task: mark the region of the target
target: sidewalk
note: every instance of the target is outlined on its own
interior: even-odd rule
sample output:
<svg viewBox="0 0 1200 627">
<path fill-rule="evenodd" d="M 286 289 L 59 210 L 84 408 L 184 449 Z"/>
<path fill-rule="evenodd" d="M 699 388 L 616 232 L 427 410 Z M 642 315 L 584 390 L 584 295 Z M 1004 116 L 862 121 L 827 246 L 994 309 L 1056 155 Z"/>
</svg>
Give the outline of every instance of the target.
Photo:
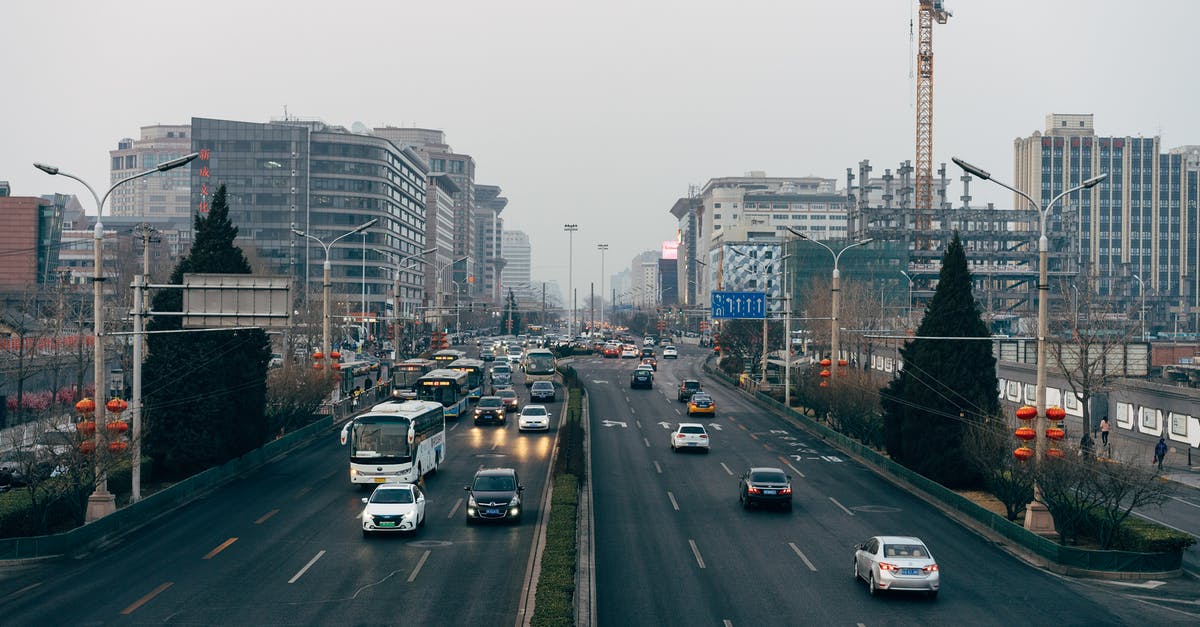
<svg viewBox="0 0 1200 627">
<path fill-rule="evenodd" d="M 1200 465 L 1188 465 L 1188 454 L 1186 450 L 1180 451 L 1178 447 L 1173 446 L 1166 456 L 1163 469 L 1160 473 L 1166 479 L 1190 488 L 1200 490 Z M 1152 454 L 1141 441 L 1113 440 L 1109 455 L 1119 461 L 1135 460 L 1139 462 L 1151 463 Z M 1097 446 L 1096 455 L 1103 455 L 1102 447 Z M 1195 462 L 1200 463 L 1200 459 L 1194 459 Z"/>
</svg>

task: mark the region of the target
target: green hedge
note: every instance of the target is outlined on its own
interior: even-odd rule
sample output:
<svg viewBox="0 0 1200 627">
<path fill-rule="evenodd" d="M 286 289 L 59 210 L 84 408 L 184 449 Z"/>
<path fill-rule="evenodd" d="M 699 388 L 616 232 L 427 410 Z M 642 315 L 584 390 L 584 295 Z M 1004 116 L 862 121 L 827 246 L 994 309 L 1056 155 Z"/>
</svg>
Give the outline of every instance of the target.
<svg viewBox="0 0 1200 627">
<path fill-rule="evenodd" d="M 0 538 L 25 537 L 66 531 L 82 525 L 87 499 L 91 491 L 90 486 L 67 486 L 65 478 L 50 478 L 37 488 L 45 501 L 41 504 L 41 512 L 36 511 L 27 487 L 16 488 L 0 495 Z M 121 504 L 129 501 L 132 483 L 132 466 L 129 460 L 122 460 L 108 474 L 108 488 Z M 142 459 L 143 484 L 149 478 L 153 460 L 147 457 Z"/>
<path fill-rule="evenodd" d="M 1185 550 L 1197 541 L 1190 535 L 1131 515 L 1124 520 L 1117 532 L 1113 548 L 1115 550 L 1148 553 L 1168 552 Z M 1093 516 L 1085 524 L 1084 533 L 1095 536 L 1100 524 L 1099 516 Z"/>
<path fill-rule="evenodd" d="M 574 599 L 577 553 L 577 541 L 578 481 L 574 475 L 562 474 L 554 478 L 553 501 L 547 528 L 546 544 L 542 555 L 540 572 L 536 595 L 536 606 L 531 625 L 538 627 L 570 626 L 574 624 Z"/>
</svg>

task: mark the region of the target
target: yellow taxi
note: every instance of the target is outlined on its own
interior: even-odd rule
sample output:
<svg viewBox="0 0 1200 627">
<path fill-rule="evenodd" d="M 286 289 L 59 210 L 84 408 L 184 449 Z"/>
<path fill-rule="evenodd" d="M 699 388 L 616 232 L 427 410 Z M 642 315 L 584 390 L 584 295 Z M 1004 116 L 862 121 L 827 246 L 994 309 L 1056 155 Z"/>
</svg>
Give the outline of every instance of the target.
<svg viewBox="0 0 1200 627">
<path fill-rule="evenodd" d="M 703 392 L 697 392 L 692 395 L 688 402 L 688 416 L 700 414 L 715 415 L 715 402 L 712 397 Z"/>
</svg>

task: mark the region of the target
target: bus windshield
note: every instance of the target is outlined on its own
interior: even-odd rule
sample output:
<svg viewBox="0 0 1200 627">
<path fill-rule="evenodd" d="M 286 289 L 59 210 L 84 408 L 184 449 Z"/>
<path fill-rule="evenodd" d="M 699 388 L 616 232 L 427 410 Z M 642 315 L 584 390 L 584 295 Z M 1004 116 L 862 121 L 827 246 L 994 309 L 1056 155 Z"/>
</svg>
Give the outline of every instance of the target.
<svg viewBox="0 0 1200 627">
<path fill-rule="evenodd" d="M 426 379 L 419 382 L 417 389 L 417 398 L 420 400 L 436 402 L 441 404 L 445 407 L 451 406 L 457 402 L 461 396 L 461 392 L 452 380 L 430 380 Z"/>
<path fill-rule="evenodd" d="M 535 351 L 530 353 L 526 356 L 527 362 L 525 369 L 528 374 L 553 374 L 555 367 L 555 358 L 553 354 L 547 351 Z"/>
<path fill-rule="evenodd" d="M 350 453 L 352 462 L 381 463 L 402 463 L 411 461 L 412 455 L 408 439 L 410 421 L 406 418 L 397 418 L 381 419 L 366 417 L 354 421 L 349 442 L 351 447 Z"/>
</svg>

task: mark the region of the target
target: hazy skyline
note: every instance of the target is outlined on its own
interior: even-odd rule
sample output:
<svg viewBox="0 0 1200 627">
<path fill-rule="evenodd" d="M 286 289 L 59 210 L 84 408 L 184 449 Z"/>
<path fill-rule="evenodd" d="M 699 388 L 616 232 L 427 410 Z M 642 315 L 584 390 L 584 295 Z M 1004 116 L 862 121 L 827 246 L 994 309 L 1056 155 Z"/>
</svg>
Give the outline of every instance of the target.
<svg viewBox="0 0 1200 627">
<path fill-rule="evenodd" d="M 10 180 L 14 196 L 75 193 L 92 213 L 92 201 L 76 182 L 35 171 L 33 161 L 55 164 L 101 188 L 108 182 L 108 151 L 149 124 L 189 123 L 192 116 L 263 122 L 287 113 L 349 127 L 353 122 L 443 129 L 452 148 L 476 158 L 478 183 L 499 185 L 509 200 L 504 227 L 530 234 L 533 280 L 556 280 L 566 291 L 568 238 L 561 225 L 574 222 L 574 284 L 583 294 L 589 281 L 600 284 L 599 242 L 609 244 L 604 266 L 608 275 L 624 269 L 635 255 L 673 237 L 678 224 L 668 212 L 675 200 L 706 180 L 760 169 L 771 176 L 820 176 L 844 181 L 846 169 L 869 158 L 877 174 L 915 157 L 914 59 L 916 0 L 862 0 L 852 3 L 792 1 L 613 1 L 585 6 L 562 1 L 338 3 L 299 1 L 282 4 L 211 0 L 205 3 L 63 1 L 52 3 L 17 0 L 0 6 L 6 34 L 0 41 L 5 98 L 0 117 L 0 180 Z M 1163 149 L 1200 142 L 1191 69 L 1200 47 L 1191 30 L 1200 22 L 1200 2 L 1162 0 L 1139 3 L 1082 0 L 946 1 L 954 17 L 934 29 L 934 167 L 956 155 L 1011 181 L 1013 139 L 1042 130 L 1047 113 L 1094 113 L 1098 135 L 1161 135 Z M 1011 197 L 992 183 L 972 184 L 973 203 L 1011 207 Z M 958 205 L 960 171 L 950 164 L 951 200 Z"/>
</svg>

